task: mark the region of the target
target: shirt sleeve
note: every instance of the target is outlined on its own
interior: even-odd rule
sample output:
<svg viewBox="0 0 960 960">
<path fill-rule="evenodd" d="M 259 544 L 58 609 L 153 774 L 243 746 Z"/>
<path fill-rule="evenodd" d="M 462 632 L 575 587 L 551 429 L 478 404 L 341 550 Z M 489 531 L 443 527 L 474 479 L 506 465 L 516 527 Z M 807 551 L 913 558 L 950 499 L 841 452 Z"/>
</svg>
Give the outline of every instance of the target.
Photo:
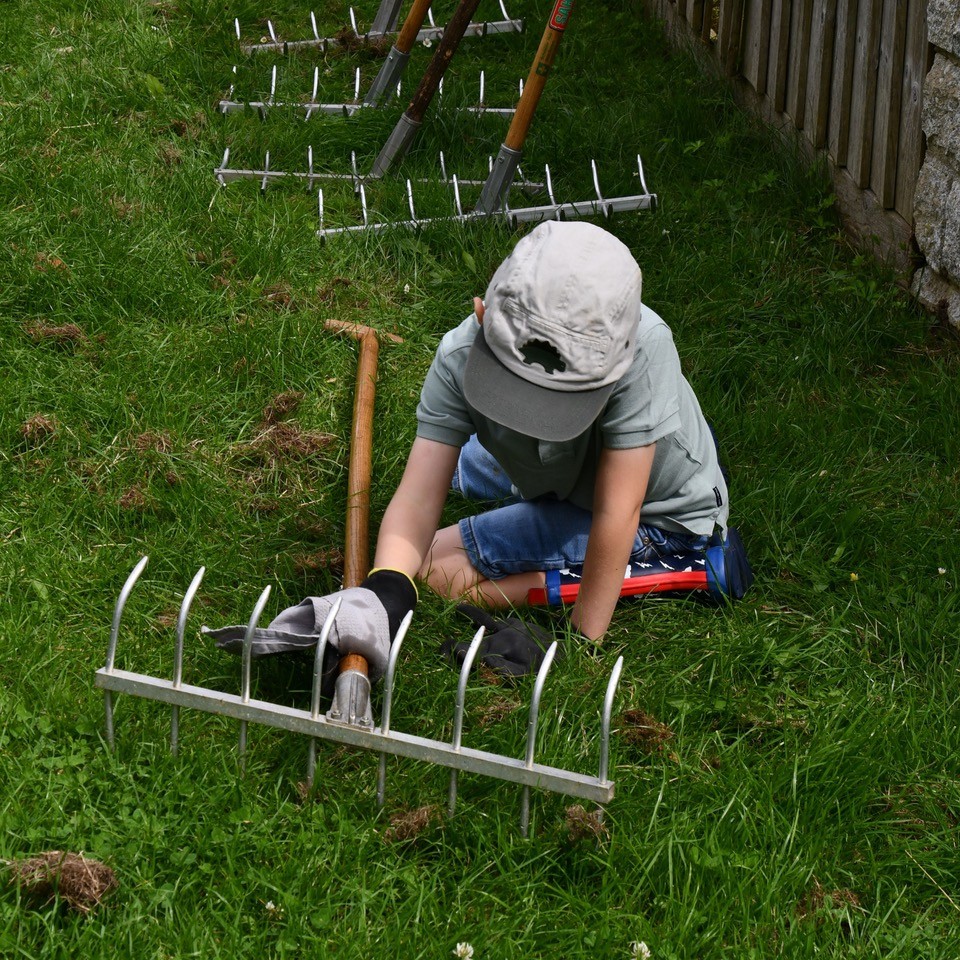
<svg viewBox="0 0 960 960">
<path fill-rule="evenodd" d="M 438 348 L 423 385 L 417 410 L 417 436 L 454 446 L 462 446 L 476 430 L 462 392 L 462 375 L 473 339 L 479 326 L 473 314 L 459 326 L 445 335 Z"/>
<path fill-rule="evenodd" d="M 679 359 L 670 330 L 657 315 L 649 311 L 651 319 L 645 317 L 641 327 L 633 364 L 618 384 L 602 416 L 601 429 L 604 446 L 614 449 L 626 449 L 649 445 L 680 429 L 682 424 L 680 414 L 683 379 Z"/>
</svg>

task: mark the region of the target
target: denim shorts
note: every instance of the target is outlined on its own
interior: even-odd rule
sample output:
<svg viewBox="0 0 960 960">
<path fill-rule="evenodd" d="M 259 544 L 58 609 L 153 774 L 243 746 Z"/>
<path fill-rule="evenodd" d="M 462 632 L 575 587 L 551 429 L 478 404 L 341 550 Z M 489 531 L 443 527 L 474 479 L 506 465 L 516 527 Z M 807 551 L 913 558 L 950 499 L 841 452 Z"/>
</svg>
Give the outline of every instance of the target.
<svg viewBox="0 0 960 960">
<path fill-rule="evenodd" d="M 459 521 L 459 529 L 470 563 L 488 579 L 499 579 L 514 573 L 560 569 L 580 565 L 584 562 L 592 518 L 591 512 L 568 502 L 550 498 L 522 500 L 499 464 L 473 435 L 462 449 L 452 483 L 453 489 L 468 499 L 488 507 L 485 511 Z M 636 534 L 630 562 L 643 562 L 669 552 L 703 551 L 707 548 L 708 536 L 668 532 L 641 522 Z"/>
</svg>

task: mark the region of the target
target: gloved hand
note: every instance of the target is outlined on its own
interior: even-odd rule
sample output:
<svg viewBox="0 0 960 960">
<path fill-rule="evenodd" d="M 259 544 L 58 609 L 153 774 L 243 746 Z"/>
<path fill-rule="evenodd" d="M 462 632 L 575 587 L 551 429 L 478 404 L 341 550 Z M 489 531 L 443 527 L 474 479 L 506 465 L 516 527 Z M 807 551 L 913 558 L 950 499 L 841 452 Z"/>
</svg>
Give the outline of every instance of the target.
<svg viewBox="0 0 960 960">
<path fill-rule="evenodd" d="M 265 628 L 256 628 L 253 634 L 251 656 L 258 657 L 286 652 L 307 652 L 315 648 L 327 616 L 337 599 L 341 597 L 341 606 L 328 637 L 328 650 L 336 651 L 337 659 L 349 653 L 359 654 L 368 661 L 370 681 L 378 679 L 385 671 L 391 642 L 407 612 L 413 609 L 417 601 L 416 587 L 408 576 L 395 570 L 379 569 L 374 571 L 358 586 L 321 597 L 311 597 L 283 611 Z M 202 632 L 211 636 L 220 648 L 238 654 L 242 653 L 246 626 L 238 625 L 211 630 L 203 626 Z M 329 668 L 326 662 L 328 652 L 323 669 L 325 675 Z"/>
<path fill-rule="evenodd" d="M 485 665 L 502 677 L 512 679 L 536 672 L 542 663 L 547 650 L 554 639 L 546 630 L 534 624 L 525 624 L 514 616 L 499 621 L 487 611 L 468 604 L 461 604 L 456 607 L 458 612 L 468 617 L 477 627 L 482 626 L 487 629 L 477 653 L 476 661 Z M 440 650 L 459 667 L 463 664 L 470 642 L 446 640 Z"/>
</svg>

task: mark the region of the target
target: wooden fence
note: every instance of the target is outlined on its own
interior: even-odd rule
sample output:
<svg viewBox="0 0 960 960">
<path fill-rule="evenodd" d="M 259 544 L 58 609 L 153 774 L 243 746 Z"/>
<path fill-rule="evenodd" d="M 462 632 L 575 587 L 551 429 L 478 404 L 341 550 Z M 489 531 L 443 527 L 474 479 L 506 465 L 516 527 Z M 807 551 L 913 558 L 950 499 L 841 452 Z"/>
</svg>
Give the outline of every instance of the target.
<svg viewBox="0 0 960 960">
<path fill-rule="evenodd" d="M 641 0 L 649 12 L 663 19 L 674 37 L 686 38 L 733 82 L 740 101 L 777 126 L 798 131 L 803 144 L 827 156 L 846 225 L 858 240 L 880 248 L 875 252 L 905 269 L 908 265 L 915 185 L 922 160 L 921 91 L 930 62 L 927 39 L 927 0 Z"/>
</svg>

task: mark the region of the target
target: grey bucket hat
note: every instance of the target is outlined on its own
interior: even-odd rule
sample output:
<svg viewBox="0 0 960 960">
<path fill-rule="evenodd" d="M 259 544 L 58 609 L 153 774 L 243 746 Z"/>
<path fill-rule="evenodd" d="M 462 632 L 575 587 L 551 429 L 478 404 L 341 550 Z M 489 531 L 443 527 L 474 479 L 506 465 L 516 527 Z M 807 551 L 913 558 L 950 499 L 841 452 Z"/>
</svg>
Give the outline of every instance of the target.
<svg viewBox="0 0 960 960">
<path fill-rule="evenodd" d="M 636 332 L 641 313 L 641 270 L 627 247 L 610 233 L 588 222 L 544 222 L 521 240 L 495 273 L 486 291 L 484 320 L 472 346 L 465 369 L 463 387 L 467 402 L 490 420 L 529 436 L 548 441 L 566 441 L 582 434 L 598 417 L 618 380 L 624 375 L 633 360 Z"/>
</svg>

